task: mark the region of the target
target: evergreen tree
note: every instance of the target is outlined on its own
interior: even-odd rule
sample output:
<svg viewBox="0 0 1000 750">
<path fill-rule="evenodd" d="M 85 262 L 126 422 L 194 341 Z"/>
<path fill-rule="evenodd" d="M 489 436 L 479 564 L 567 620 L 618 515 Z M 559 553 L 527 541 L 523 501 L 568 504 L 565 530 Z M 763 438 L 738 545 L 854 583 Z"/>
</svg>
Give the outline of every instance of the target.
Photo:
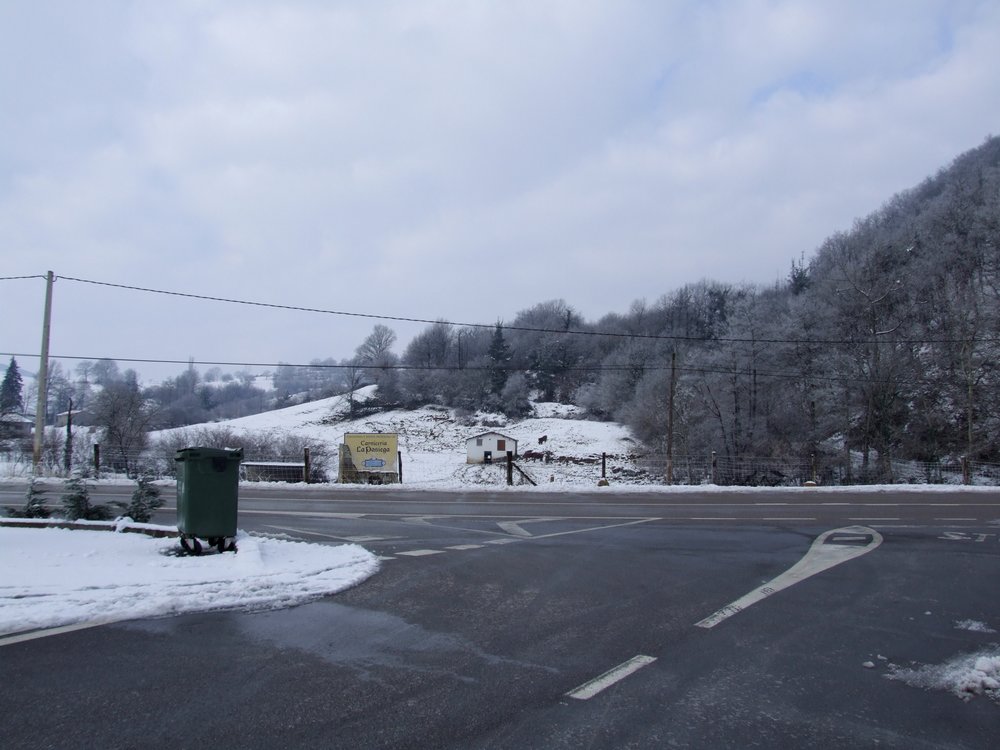
<svg viewBox="0 0 1000 750">
<path fill-rule="evenodd" d="M 116 502 L 115 505 L 123 509 L 123 514 L 140 523 L 148 523 L 151 519 L 153 512 L 164 504 L 164 500 L 160 495 L 160 489 L 153 484 L 152 477 L 147 474 L 140 474 L 136 480 L 136 486 L 129 503 Z"/>
<path fill-rule="evenodd" d="M 15 518 L 50 518 L 50 512 L 45 505 L 44 495 L 45 491 L 42 485 L 37 478 L 32 478 L 28 486 L 26 493 L 24 506 L 20 508 L 7 507 L 7 516 Z"/>
<path fill-rule="evenodd" d="M 12 356 L 0 388 L 0 414 L 19 413 L 23 408 L 23 383 L 16 360 Z"/>
<path fill-rule="evenodd" d="M 489 363 L 490 387 L 491 393 L 498 395 L 502 393 L 508 378 L 508 365 L 512 358 L 512 350 L 505 340 L 503 333 L 502 325 L 497 322 L 487 354 Z"/>
<path fill-rule="evenodd" d="M 66 482 L 65 490 L 62 496 L 62 500 L 67 520 L 108 520 L 112 515 L 105 505 L 91 505 L 89 497 L 89 488 L 82 476 L 75 476 Z"/>
</svg>

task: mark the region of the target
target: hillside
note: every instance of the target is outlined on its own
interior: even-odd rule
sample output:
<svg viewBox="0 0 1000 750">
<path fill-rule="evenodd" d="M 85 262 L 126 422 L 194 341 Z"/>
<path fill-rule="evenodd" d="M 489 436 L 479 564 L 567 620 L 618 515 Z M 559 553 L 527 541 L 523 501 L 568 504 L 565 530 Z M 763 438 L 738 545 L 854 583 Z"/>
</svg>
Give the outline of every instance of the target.
<svg viewBox="0 0 1000 750">
<path fill-rule="evenodd" d="M 393 432 L 398 433 L 405 485 L 429 488 L 459 488 L 471 485 L 501 485 L 506 481 L 503 465 L 483 466 L 467 465 L 464 441 L 482 431 L 495 429 L 517 440 L 520 454 L 548 452 L 548 459 L 519 458 L 518 465 L 539 484 L 595 485 L 600 477 L 602 454 L 608 454 L 607 475 L 617 482 L 642 482 L 634 477 L 626 479 L 620 475 L 635 472 L 636 445 L 625 426 L 585 419 L 581 408 L 553 403 L 534 403 L 532 417 L 514 420 L 499 414 L 478 413 L 470 417 L 458 417 L 453 409 L 429 406 L 411 410 L 394 410 L 367 415 L 353 420 L 345 418 L 349 406 L 344 395 L 228 421 L 164 431 L 152 435 L 155 441 L 175 442 L 187 437 L 194 444 L 208 432 L 227 431 L 238 436 L 266 435 L 276 444 L 289 435 L 305 439 L 314 455 L 324 462 L 329 481 L 336 481 L 339 447 L 345 433 Z M 354 394 L 356 401 L 365 401 L 376 388 L 371 385 Z M 261 460 L 279 458 L 274 456 L 253 456 Z M 298 458 L 283 455 L 285 461 Z M 544 445 L 537 443 L 544 436 Z"/>
</svg>

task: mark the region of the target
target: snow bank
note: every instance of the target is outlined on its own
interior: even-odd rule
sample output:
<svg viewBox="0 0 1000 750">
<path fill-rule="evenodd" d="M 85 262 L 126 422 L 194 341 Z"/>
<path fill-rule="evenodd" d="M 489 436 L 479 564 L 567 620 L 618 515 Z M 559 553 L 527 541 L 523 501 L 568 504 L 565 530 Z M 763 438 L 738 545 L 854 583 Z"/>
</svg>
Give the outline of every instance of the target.
<svg viewBox="0 0 1000 750">
<path fill-rule="evenodd" d="M 974 695 L 984 695 L 1000 704 L 1000 648 L 994 646 L 989 649 L 976 653 L 957 657 L 941 665 L 928 665 L 913 669 L 893 667 L 887 678 L 900 681 L 915 687 L 946 690 L 968 702 Z"/>
<path fill-rule="evenodd" d="M 107 621 L 161 616 L 226 608 L 266 609 L 292 606 L 320 596 L 332 594 L 357 584 L 378 571 L 378 559 L 358 545 L 329 546 L 256 537 L 240 532 L 237 538 L 239 553 L 209 554 L 198 557 L 180 555 L 177 539 L 154 539 L 145 535 L 59 529 L 0 528 L 0 570 L 5 571 L 0 586 L 0 635 L 98 620 Z"/>
</svg>

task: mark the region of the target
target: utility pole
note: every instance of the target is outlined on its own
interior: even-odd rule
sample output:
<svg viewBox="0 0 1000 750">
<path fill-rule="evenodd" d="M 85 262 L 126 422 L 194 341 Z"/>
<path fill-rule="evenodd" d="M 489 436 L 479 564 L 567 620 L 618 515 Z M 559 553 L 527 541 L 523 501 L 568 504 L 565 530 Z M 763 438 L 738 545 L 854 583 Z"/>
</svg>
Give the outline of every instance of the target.
<svg viewBox="0 0 1000 750">
<path fill-rule="evenodd" d="M 64 451 L 64 468 L 67 474 L 70 475 L 72 464 L 72 421 L 73 401 L 70 397 L 67 414 L 66 431 L 66 439 Z"/>
<path fill-rule="evenodd" d="M 40 469 L 47 402 L 47 375 L 51 314 L 52 291 L 54 279 L 53 271 L 48 271 L 46 277 L 46 289 L 40 362 L 36 381 L 38 396 L 35 421 L 35 430 L 33 448 L 33 471 L 36 476 L 40 473 Z"/>
<path fill-rule="evenodd" d="M 668 397 L 667 436 L 667 465 L 666 478 L 668 486 L 673 484 L 673 466 L 674 400 L 676 384 L 676 350 L 671 352 L 671 373 Z"/>
</svg>

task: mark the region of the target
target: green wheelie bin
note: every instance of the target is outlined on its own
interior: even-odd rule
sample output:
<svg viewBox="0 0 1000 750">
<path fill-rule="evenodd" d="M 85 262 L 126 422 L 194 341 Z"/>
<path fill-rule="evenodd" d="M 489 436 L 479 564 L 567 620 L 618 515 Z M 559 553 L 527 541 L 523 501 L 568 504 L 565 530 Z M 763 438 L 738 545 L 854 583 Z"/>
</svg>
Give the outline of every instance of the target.
<svg viewBox="0 0 1000 750">
<path fill-rule="evenodd" d="M 202 550 L 201 538 L 220 552 L 236 549 L 239 466 L 243 456 L 242 449 L 224 449 L 201 447 L 190 447 L 176 451 L 175 458 L 177 469 L 177 523 L 182 547 L 189 553 L 200 554 Z"/>
</svg>

